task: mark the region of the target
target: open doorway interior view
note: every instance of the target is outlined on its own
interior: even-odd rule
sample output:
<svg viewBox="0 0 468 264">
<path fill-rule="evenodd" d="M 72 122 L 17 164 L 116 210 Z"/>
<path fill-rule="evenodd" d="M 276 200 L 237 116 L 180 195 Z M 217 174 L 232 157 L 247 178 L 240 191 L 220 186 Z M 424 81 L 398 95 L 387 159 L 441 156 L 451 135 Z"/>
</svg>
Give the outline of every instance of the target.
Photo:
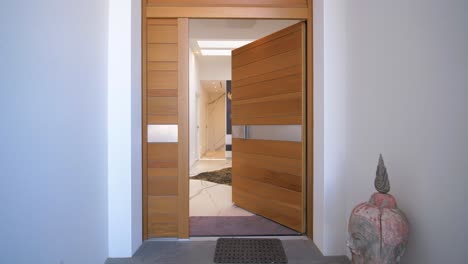
<svg viewBox="0 0 468 264">
<path fill-rule="evenodd" d="M 258 20 L 192 19 L 190 23 L 189 99 L 190 143 L 190 236 L 281 235 L 298 235 L 298 232 L 269 219 L 239 207 L 233 203 L 232 194 L 232 127 L 231 104 L 232 95 L 231 86 L 231 51 L 263 37 L 300 22 L 295 20 Z"/>
</svg>

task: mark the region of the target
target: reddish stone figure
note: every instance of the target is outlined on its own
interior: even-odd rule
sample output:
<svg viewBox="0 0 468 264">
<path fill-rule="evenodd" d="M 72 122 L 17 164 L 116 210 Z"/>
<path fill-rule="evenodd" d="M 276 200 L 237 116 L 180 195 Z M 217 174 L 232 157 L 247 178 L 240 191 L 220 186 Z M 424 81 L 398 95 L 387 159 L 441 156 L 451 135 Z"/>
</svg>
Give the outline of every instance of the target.
<svg viewBox="0 0 468 264">
<path fill-rule="evenodd" d="M 373 194 L 368 202 L 362 203 L 355 207 L 352 212 L 349 221 L 348 229 L 349 237 L 347 244 L 351 251 L 352 255 L 352 263 L 357 264 L 388 264 L 399 263 L 406 249 L 409 233 L 409 225 L 405 215 L 397 206 L 395 198 L 389 194 L 390 186 L 386 169 L 383 160 L 382 155 L 380 155 L 379 162 L 376 173 L 375 186 L 378 192 Z"/>
</svg>

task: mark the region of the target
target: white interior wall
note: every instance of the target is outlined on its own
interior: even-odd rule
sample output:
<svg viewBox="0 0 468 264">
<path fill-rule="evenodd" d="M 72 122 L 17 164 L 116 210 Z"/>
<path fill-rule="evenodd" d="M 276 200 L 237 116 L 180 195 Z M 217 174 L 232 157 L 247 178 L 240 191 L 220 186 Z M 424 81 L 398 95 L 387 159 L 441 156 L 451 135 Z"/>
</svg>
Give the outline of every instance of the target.
<svg viewBox="0 0 468 264">
<path fill-rule="evenodd" d="M 215 151 L 221 147 L 221 146 L 225 146 L 226 134 L 226 106 L 225 93 L 208 93 L 207 118 L 207 151 Z"/>
<path fill-rule="evenodd" d="M 108 90 L 108 206 L 109 225 L 108 229 L 109 257 L 129 257 L 138 249 L 142 242 L 142 218 L 141 181 L 142 177 L 141 166 L 141 70 L 141 44 L 140 40 L 141 28 L 141 21 L 140 2 L 128 0 L 109 0 L 109 19 Z"/>
<path fill-rule="evenodd" d="M 362 0 L 351 3 L 345 0 L 319 1 L 314 1 L 314 16 L 323 18 L 323 23 L 316 23 L 314 30 L 315 54 L 324 54 L 315 58 L 315 91 L 319 96 L 318 101 L 323 95 L 323 104 L 318 104 L 314 113 L 316 138 L 322 134 L 324 139 L 323 154 L 319 151 L 322 146 L 316 146 L 315 161 L 315 189 L 323 189 L 323 193 L 316 192 L 314 203 L 314 214 L 320 221 L 316 222 L 314 238 L 324 254 L 340 254 L 347 253 L 345 241 L 347 237 L 346 224 L 351 210 L 357 203 L 368 200 L 373 191 L 373 181 L 379 153 L 383 153 L 391 183 L 391 192 L 396 198 L 399 206 L 407 215 L 411 225 L 409 246 L 402 263 L 464 263 L 467 242 L 465 225 L 468 221 L 465 189 L 467 182 L 465 165 L 468 161 L 468 123 L 465 119 L 468 115 L 468 79 L 467 75 L 468 63 L 466 48 L 468 44 L 467 18 L 468 2 L 460 0 L 438 1 L 417 0 L 413 1 L 400 0 L 391 2 Z"/>
<path fill-rule="evenodd" d="M 190 144 L 189 149 L 190 153 L 189 160 L 191 167 L 199 157 L 199 128 L 198 130 L 199 122 L 199 118 L 198 113 L 199 109 L 198 102 L 199 99 L 200 81 L 198 66 L 198 59 L 190 49 L 189 66 L 189 119 L 190 141 L 189 139 Z"/>
<path fill-rule="evenodd" d="M 131 198 L 132 209 L 131 213 L 132 217 L 132 233 L 131 237 L 132 241 L 132 253 L 136 252 L 142 244 L 142 223 L 143 219 L 142 212 L 142 129 L 142 94 L 141 96 L 142 89 L 141 78 L 142 74 L 141 63 L 142 46 L 141 39 L 141 1 L 131 1 L 131 88 L 131 143 L 132 141 L 131 149 L 132 153 L 131 158 L 132 169 L 131 170 L 132 193 Z"/>
<path fill-rule="evenodd" d="M 231 80 L 231 56 L 198 56 L 199 62 L 199 72 L 201 80 Z"/>
<path fill-rule="evenodd" d="M 0 201 L 1 205 L 0 230 L 0 263 L 77 264 L 103 264 L 108 255 L 107 172 L 107 97 L 108 0 L 59 1 L 43 0 L 39 1 L 3 1 L 0 10 L 0 30 L 1 34 L 0 49 L 0 118 L 1 122 L 0 137 Z"/>
<path fill-rule="evenodd" d="M 199 91 L 199 124 L 200 128 L 199 139 L 199 157 L 203 156 L 206 153 L 207 149 L 207 128 L 206 130 L 207 124 L 207 110 L 208 94 L 205 90 L 200 88 Z"/>
</svg>

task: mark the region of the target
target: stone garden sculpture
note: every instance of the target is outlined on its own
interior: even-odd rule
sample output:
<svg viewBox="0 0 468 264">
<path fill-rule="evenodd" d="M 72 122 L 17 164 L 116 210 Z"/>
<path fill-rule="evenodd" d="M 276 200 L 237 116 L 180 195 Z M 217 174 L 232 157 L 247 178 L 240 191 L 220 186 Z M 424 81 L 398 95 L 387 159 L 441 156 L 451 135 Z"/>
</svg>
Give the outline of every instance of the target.
<svg viewBox="0 0 468 264">
<path fill-rule="evenodd" d="M 368 202 L 362 203 L 356 206 L 353 210 L 350 217 L 348 228 L 349 238 L 347 244 L 351 251 L 353 264 L 388 264 L 399 263 L 406 249 L 409 232 L 409 225 L 406 216 L 397 206 L 396 199 L 391 195 L 387 193 L 390 191 L 390 185 L 386 168 L 381 154 L 380 156 L 375 179 L 375 187 L 378 192 L 374 193 Z"/>
</svg>

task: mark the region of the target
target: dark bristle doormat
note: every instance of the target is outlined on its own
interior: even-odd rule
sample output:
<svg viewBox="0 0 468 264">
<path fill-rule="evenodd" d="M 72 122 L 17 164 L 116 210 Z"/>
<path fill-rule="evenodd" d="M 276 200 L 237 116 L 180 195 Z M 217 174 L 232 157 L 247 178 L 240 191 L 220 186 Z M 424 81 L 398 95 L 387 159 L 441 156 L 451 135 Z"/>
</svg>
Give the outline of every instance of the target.
<svg viewBox="0 0 468 264">
<path fill-rule="evenodd" d="M 212 182 L 220 184 L 230 185 L 231 187 L 232 183 L 232 169 L 231 167 L 223 169 L 209 172 L 204 172 L 199 174 L 195 176 L 190 177 L 190 179 L 203 180 Z"/>
<path fill-rule="evenodd" d="M 281 241 L 278 239 L 259 239 L 237 238 L 219 238 L 217 241 L 214 259 L 214 263 L 227 264 L 264 264 L 268 263 L 273 264 L 279 263 L 283 264 L 288 263 L 287 257 L 283 248 Z"/>
</svg>

